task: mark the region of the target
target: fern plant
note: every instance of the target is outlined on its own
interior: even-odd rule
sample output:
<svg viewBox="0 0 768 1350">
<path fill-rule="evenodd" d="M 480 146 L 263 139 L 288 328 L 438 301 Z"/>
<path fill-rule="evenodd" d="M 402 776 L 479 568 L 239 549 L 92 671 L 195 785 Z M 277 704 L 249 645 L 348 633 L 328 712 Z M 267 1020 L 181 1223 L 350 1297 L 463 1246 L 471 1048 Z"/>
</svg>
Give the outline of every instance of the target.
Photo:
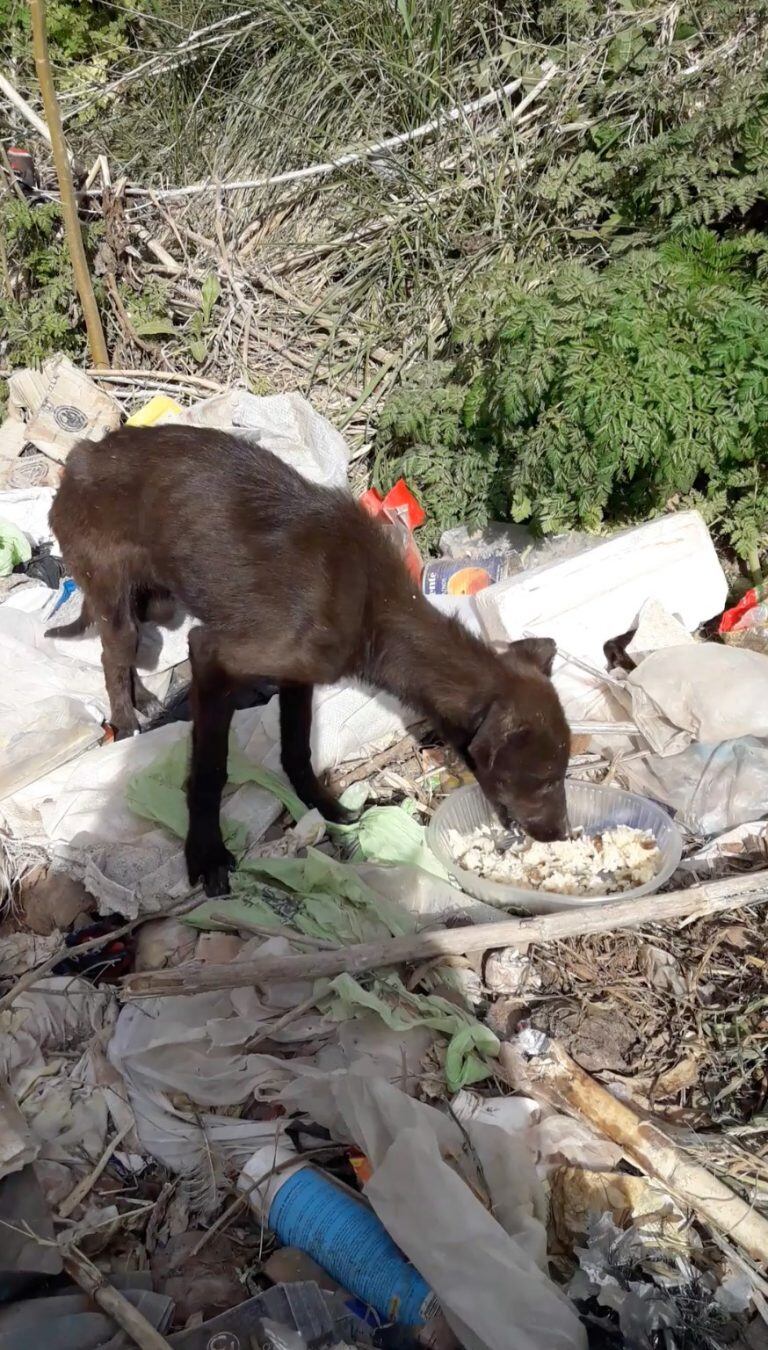
<svg viewBox="0 0 768 1350">
<path fill-rule="evenodd" d="M 382 487 L 402 474 L 424 501 L 434 539 L 441 529 L 465 520 L 476 525 L 496 516 L 531 522 L 538 530 L 599 529 L 602 523 L 643 518 L 674 502 L 696 505 L 738 553 L 755 568 L 768 534 L 768 240 L 758 233 L 723 241 L 704 228 L 652 249 L 638 249 L 596 271 L 576 263 L 561 264 L 547 283 L 529 290 L 508 270 L 489 275 L 465 298 L 453 335 L 455 358 L 451 366 L 423 367 L 410 387 L 394 395 L 381 416 L 375 473 Z"/>
<path fill-rule="evenodd" d="M 0 234 L 3 244 L 3 283 L 0 287 L 0 357 L 4 366 L 13 367 L 38 364 L 54 352 L 62 352 L 77 358 L 85 349 L 85 337 L 75 303 L 71 263 L 64 238 L 59 203 L 51 202 L 31 207 L 23 201 L 10 196 L 0 203 Z"/>
</svg>

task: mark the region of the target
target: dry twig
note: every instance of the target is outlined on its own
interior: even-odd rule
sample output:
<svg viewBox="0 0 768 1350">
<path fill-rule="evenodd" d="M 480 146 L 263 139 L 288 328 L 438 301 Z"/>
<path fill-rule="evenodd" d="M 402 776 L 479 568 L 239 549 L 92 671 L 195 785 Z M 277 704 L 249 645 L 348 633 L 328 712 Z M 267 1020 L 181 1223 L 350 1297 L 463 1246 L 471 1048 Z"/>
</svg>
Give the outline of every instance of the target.
<svg viewBox="0 0 768 1350">
<path fill-rule="evenodd" d="M 754 873 L 663 895 L 650 895 L 639 900 L 611 901 L 596 906 L 501 922 L 424 931 L 407 936 L 345 947 L 335 952 L 317 952 L 305 956 L 259 957 L 230 966 L 210 966 L 202 969 L 187 965 L 173 971 L 146 972 L 125 977 L 122 995 L 127 999 L 154 997 L 160 994 L 189 994 L 276 981 L 333 976 L 343 972 L 354 973 L 452 953 L 456 954 L 550 942 L 569 937 L 629 928 L 683 918 L 699 917 L 768 900 L 768 880 L 765 874 Z"/>
</svg>

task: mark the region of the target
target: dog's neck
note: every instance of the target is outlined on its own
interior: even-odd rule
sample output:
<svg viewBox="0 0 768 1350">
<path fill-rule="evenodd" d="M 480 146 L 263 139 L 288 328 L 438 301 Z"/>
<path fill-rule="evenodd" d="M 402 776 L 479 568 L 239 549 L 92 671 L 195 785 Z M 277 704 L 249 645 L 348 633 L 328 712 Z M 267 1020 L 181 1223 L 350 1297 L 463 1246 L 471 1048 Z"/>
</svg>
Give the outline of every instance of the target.
<svg viewBox="0 0 768 1350">
<path fill-rule="evenodd" d="M 493 701 L 501 695 L 505 672 L 499 655 L 456 620 L 441 613 L 422 596 L 416 593 L 394 602 L 390 596 L 376 615 L 372 633 L 366 647 L 365 669 L 362 678 L 395 697 L 439 726 L 465 732 L 467 740 L 473 735 Z"/>
</svg>

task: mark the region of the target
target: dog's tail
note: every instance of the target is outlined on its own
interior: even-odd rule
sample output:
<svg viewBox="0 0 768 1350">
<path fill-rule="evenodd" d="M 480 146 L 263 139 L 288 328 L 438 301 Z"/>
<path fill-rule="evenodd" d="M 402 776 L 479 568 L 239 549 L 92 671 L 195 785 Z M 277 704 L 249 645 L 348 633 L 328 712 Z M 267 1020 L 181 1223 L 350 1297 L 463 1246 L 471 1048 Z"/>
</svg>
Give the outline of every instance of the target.
<svg viewBox="0 0 768 1350">
<path fill-rule="evenodd" d="M 84 597 L 81 612 L 77 619 L 67 624 L 47 629 L 44 636 L 54 638 L 72 638 L 83 635 L 94 623 L 92 612 L 87 599 Z"/>
</svg>

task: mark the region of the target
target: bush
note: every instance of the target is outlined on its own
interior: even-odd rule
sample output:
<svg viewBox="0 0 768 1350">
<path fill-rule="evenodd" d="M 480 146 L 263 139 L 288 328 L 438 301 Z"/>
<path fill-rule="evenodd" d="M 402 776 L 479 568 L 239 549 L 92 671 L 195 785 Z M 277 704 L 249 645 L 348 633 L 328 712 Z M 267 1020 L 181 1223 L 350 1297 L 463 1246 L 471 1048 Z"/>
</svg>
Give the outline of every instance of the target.
<svg viewBox="0 0 768 1350">
<path fill-rule="evenodd" d="M 649 516 L 673 501 L 697 506 L 742 557 L 754 566 L 768 526 L 768 287 L 765 279 L 768 238 L 755 234 L 724 241 L 702 228 L 653 249 L 637 250 L 597 271 L 575 263 L 563 263 L 547 282 L 530 290 L 505 269 L 488 276 L 464 299 L 453 334 L 455 361 L 450 365 L 422 367 L 412 385 L 394 395 L 381 416 L 375 476 L 383 486 L 402 474 L 423 501 L 431 520 L 431 542 L 447 525 L 499 516 L 528 522 L 545 532 L 574 528 L 598 530 L 602 523 Z"/>
<path fill-rule="evenodd" d="M 51 202 L 31 207 L 10 195 L 0 205 L 0 235 L 2 239 L 4 264 L 14 283 L 0 288 L 0 356 L 3 365 L 11 368 L 38 364 L 53 352 L 63 352 L 76 359 L 85 351 L 85 336 L 74 294 L 71 263 L 64 236 L 59 203 Z"/>
</svg>

